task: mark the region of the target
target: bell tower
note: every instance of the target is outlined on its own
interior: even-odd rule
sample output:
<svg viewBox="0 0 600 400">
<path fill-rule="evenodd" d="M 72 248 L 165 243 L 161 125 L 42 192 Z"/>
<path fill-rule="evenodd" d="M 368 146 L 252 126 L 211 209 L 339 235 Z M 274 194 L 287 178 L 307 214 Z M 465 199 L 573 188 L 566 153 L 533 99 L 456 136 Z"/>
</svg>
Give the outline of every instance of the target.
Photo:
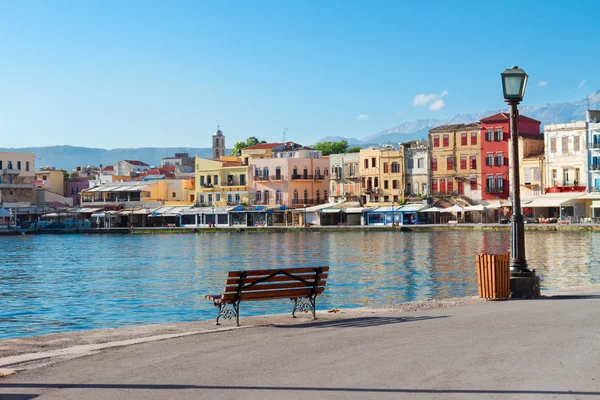
<svg viewBox="0 0 600 400">
<path fill-rule="evenodd" d="M 225 152 L 226 151 L 225 144 L 225 137 L 219 127 L 212 137 L 212 159 L 220 159 L 221 157 L 226 155 Z"/>
</svg>

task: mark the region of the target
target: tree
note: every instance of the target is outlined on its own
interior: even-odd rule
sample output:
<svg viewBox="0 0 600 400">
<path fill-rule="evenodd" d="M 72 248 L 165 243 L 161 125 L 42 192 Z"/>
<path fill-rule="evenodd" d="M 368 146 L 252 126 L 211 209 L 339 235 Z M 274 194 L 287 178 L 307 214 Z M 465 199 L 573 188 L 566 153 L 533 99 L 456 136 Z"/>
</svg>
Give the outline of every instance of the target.
<svg viewBox="0 0 600 400">
<path fill-rule="evenodd" d="M 336 142 L 330 141 L 322 141 L 317 143 L 312 147 L 316 150 L 321 150 L 324 157 L 331 154 L 341 154 L 351 152 L 359 152 L 361 148 L 358 146 L 353 147 L 349 149 L 349 145 L 347 139 L 342 139 Z"/>
<path fill-rule="evenodd" d="M 248 138 L 247 138 L 245 142 L 244 141 L 240 141 L 235 143 L 232 150 L 231 155 L 240 155 L 242 149 L 253 146 L 259 144 L 266 143 L 266 141 L 259 141 L 259 139 L 253 136 L 252 136 Z"/>
</svg>

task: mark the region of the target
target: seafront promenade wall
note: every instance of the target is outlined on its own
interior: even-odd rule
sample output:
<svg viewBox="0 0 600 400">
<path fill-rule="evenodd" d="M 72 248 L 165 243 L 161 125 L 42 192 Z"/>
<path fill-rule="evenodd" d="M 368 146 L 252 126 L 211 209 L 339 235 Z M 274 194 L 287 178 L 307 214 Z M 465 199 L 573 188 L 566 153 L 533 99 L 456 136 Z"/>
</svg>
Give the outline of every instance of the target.
<svg viewBox="0 0 600 400">
<path fill-rule="evenodd" d="M 0 231 L 0 236 L 31 234 L 137 234 L 180 234 L 225 232 L 229 233 L 240 232 L 359 232 L 379 232 L 383 231 L 410 232 L 468 231 L 510 231 L 510 224 L 457 224 L 455 225 L 412 225 L 395 227 L 387 226 L 314 226 L 307 228 L 294 226 L 290 227 L 229 227 L 207 228 L 166 227 L 146 228 L 121 228 L 66 230 L 46 230 L 36 231 L 18 230 Z M 548 224 L 533 224 L 524 226 L 526 231 L 600 231 L 600 224 L 576 224 L 570 225 Z"/>
</svg>

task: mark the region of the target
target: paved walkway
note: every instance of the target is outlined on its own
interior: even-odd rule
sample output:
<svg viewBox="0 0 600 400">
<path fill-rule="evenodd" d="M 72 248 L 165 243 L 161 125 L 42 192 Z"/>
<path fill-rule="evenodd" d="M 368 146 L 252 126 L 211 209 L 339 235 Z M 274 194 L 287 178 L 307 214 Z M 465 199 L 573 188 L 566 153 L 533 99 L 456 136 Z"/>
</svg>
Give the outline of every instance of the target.
<svg viewBox="0 0 600 400">
<path fill-rule="evenodd" d="M 13 400 L 36 399 L 400 399 L 585 399 L 600 398 L 600 291 L 533 300 L 492 302 L 424 311 L 380 313 L 362 317 L 292 325 L 279 325 L 241 329 L 178 338 L 106 350 L 101 353 L 19 373 L 0 380 L 0 399 Z"/>
</svg>

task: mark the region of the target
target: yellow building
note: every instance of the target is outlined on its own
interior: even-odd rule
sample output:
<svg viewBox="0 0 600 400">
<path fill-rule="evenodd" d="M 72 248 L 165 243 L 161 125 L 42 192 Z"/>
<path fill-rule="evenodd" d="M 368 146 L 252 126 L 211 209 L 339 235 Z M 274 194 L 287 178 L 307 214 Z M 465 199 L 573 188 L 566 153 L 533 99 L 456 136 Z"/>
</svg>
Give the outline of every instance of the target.
<svg viewBox="0 0 600 400">
<path fill-rule="evenodd" d="M 195 167 L 195 178 L 196 198 L 198 205 L 218 206 L 248 204 L 248 166 L 243 164 L 239 161 L 231 161 L 222 159 L 216 160 L 200 158 L 196 158 Z"/>
<path fill-rule="evenodd" d="M 42 188 L 53 192 L 59 195 L 64 196 L 64 172 L 61 170 L 42 170 L 35 173 L 35 183 L 37 188 Z"/>
<path fill-rule="evenodd" d="M 372 146 L 366 149 L 360 151 L 361 196 L 363 204 L 374 203 L 400 202 L 404 201 L 405 182 L 404 167 L 404 155 L 403 151 L 395 149 L 393 145 L 385 145 L 383 146 Z"/>
<path fill-rule="evenodd" d="M 474 200 L 482 200 L 481 157 L 480 126 L 477 122 L 471 124 L 460 124 L 440 126 L 429 131 L 429 143 L 431 151 L 431 185 L 432 195 L 437 197 L 450 196 L 465 196 Z"/>
</svg>

